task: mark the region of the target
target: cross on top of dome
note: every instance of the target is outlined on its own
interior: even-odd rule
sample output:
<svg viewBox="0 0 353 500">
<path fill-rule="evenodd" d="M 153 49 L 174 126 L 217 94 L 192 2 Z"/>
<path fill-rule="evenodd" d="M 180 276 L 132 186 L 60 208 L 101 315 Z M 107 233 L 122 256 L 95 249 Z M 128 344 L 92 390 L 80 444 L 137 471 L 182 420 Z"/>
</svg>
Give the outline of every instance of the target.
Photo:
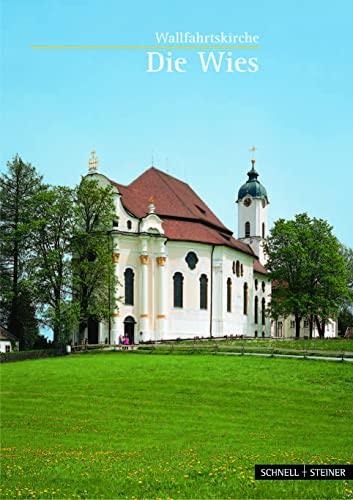
<svg viewBox="0 0 353 500">
<path fill-rule="evenodd" d="M 95 150 L 94 149 L 91 153 L 88 163 L 89 171 L 89 173 L 94 173 L 98 171 L 99 160 L 96 154 Z"/>
</svg>

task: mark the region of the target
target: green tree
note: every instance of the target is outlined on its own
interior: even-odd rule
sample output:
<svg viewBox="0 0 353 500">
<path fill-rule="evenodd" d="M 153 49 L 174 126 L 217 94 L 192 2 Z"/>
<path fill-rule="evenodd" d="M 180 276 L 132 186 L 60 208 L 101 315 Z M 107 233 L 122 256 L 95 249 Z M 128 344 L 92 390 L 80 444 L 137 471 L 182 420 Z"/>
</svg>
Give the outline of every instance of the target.
<svg viewBox="0 0 353 500">
<path fill-rule="evenodd" d="M 347 268 L 337 239 L 332 233 L 332 227 L 325 221 L 321 219 L 311 218 L 306 214 L 299 214 L 292 220 L 286 221 L 281 219 L 276 222 L 265 243 L 265 250 L 268 256 L 268 262 L 267 267 L 270 272 L 271 279 L 278 285 L 274 287 L 270 308 L 273 317 L 294 315 L 296 324 L 296 337 L 300 336 L 300 321 L 304 317 L 316 322 L 320 336 L 323 336 L 327 319 L 337 316 L 340 306 L 346 301 L 349 294 Z"/>
<path fill-rule="evenodd" d="M 303 247 L 302 234 L 303 231 L 299 231 L 299 227 L 305 222 L 297 217 L 295 221 L 280 219 L 276 221 L 265 243 L 264 248 L 268 258 L 267 268 L 270 272 L 270 276 L 273 282 L 273 292 L 270 306 L 272 318 L 277 318 L 281 316 L 286 317 L 293 314 L 295 318 L 295 327 L 296 337 L 300 336 L 300 323 L 303 317 L 307 316 L 308 306 L 308 295 L 305 293 L 307 277 L 307 265 L 305 252 Z"/>
<path fill-rule="evenodd" d="M 346 263 L 347 272 L 348 276 L 348 286 L 350 291 L 350 295 L 348 301 L 350 305 L 352 305 L 353 299 L 353 249 L 343 245 L 341 247 L 341 251 Z"/>
<path fill-rule="evenodd" d="M 308 240 L 306 241 L 307 253 L 309 264 L 309 293 L 311 293 L 309 309 L 311 314 L 314 318 L 318 329 L 319 336 L 323 338 L 325 330 L 325 326 L 330 318 L 336 318 L 342 305 L 349 299 L 349 279 L 346 259 L 342 254 L 342 248 L 340 243 L 336 237 L 332 234 L 332 227 L 324 220 L 314 218 L 308 221 L 310 231 L 308 231 Z"/>
<path fill-rule="evenodd" d="M 353 312 L 352 308 L 346 305 L 341 308 L 341 309 L 338 316 L 338 329 L 340 336 L 344 336 L 346 331 L 348 327 L 353 327 Z"/>
<path fill-rule="evenodd" d="M 339 313 L 338 318 L 338 328 L 340 335 L 344 335 L 348 326 L 353 326 L 353 249 L 342 245 L 342 254 L 345 260 L 347 268 L 348 278 L 348 283 L 350 294 L 348 299 L 342 306 Z"/>
<path fill-rule="evenodd" d="M 8 171 L 0 176 L 0 268 L 1 274 L 0 281 L 1 289 L 0 296 L 1 318 L 11 332 L 19 339 L 21 347 L 29 344 L 33 333 L 32 323 L 33 301 L 31 296 L 27 295 L 29 290 L 25 285 L 28 270 L 27 266 L 32 250 L 32 238 L 34 206 L 33 200 L 35 195 L 43 188 L 42 178 L 31 164 L 23 162 L 17 154 L 13 160 L 7 164 Z M 32 318 L 28 327 L 24 322 L 24 318 Z M 25 306 L 30 309 L 24 312 Z"/>
<path fill-rule="evenodd" d="M 111 236 L 112 222 L 115 216 L 112 190 L 111 186 L 100 186 L 97 180 L 90 177 L 84 177 L 77 189 L 75 207 L 75 225 L 72 243 L 74 301 L 77 305 L 79 321 L 79 335 L 81 341 L 90 319 L 110 321 L 111 316 L 115 309 L 114 300 L 114 294 L 116 283 L 112 258 L 112 240 Z"/>
<path fill-rule="evenodd" d="M 39 324 L 36 315 L 36 306 L 27 282 L 21 282 L 17 298 L 17 319 L 16 317 L 17 333 L 16 337 L 19 339 L 20 349 L 32 349 L 39 338 Z"/>
<path fill-rule="evenodd" d="M 11 309 L 12 283 L 11 274 L 11 270 L 7 264 L 1 253 L 0 264 L 0 324 L 7 325 Z"/>
<path fill-rule="evenodd" d="M 37 302 L 40 308 L 42 320 L 54 331 L 54 343 L 65 343 L 69 334 L 70 326 L 74 327 L 75 310 L 72 304 L 72 292 L 71 243 L 74 226 L 74 191 L 67 187 L 51 187 L 37 194 L 36 199 L 35 227 L 33 231 L 33 246 L 34 250 L 31 262 L 31 278 L 37 297 Z"/>
</svg>

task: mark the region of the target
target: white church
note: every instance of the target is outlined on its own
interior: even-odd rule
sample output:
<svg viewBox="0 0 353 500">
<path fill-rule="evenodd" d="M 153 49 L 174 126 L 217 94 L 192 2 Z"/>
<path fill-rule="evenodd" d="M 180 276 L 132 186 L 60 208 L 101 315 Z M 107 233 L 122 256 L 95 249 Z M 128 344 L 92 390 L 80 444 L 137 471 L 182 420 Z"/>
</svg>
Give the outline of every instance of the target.
<svg viewBox="0 0 353 500">
<path fill-rule="evenodd" d="M 113 187 L 116 216 L 113 229 L 113 259 L 115 272 L 119 285 L 115 296 L 119 297 L 118 310 L 114 315 L 110 324 L 90 322 L 85 336 L 89 344 L 105 343 L 116 344 L 120 336 L 127 335 L 131 343 L 177 339 L 208 338 L 220 338 L 225 336 L 264 337 L 288 337 L 295 336 L 290 318 L 272 323 L 265 313 L 271 297 L 271 283 L 267 275 L 262 243 L 268 232 L 268 211 L 269 201 L 265 187 L 259 182 L 254 159 L 246 182 L 240 187 L 236 202 L 238 206 L 238 238 L 223 224 L 188 184 L 152 166 L 127 186 L 111 180 L 97 170 L 98 162 L 93 151 L 89 164 L 88 175 L 98 179 L 101 184 L 109 184 Z M 327 331 L 328 336 L 336 336 L 336 331 Z"/>
</svg>

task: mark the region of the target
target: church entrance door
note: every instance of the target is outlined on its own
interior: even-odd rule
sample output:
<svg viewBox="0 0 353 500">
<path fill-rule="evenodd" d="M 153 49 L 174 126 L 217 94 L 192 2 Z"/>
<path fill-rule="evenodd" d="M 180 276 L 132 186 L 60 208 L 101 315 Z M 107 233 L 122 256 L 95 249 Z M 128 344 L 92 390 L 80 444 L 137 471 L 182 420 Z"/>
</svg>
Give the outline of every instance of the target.
<svg viewBox="0 0 353 500">
<path fill-rule="evenodd" d="M 135 341 L 135 326 L 136 322 L 132 316 L 129 316 L 125 318 L 124 323 L 124 335 L 128 337 L 129 339 L 129 343 L 134 345 Z"/>
<path fill-rule="evenodd" d="M 99 325 L 97 320 L 93 318 L 89 318 L 88 321 L 88 344 L 98 344 L 99 330 Z"/>
</svg>

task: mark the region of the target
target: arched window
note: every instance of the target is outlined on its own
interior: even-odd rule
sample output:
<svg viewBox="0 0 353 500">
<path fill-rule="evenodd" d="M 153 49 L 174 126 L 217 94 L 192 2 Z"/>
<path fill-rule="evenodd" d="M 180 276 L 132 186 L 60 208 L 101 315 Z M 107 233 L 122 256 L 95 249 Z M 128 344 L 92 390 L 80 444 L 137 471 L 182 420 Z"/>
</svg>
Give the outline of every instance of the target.
<svg viewBox="0 0 353 500">
<path fill-rule="evenodd" d="M 132 223 L 129 219 L 127 222 L 127 228 L 129 231 L 132 227 Z"/>
<path fill-rule="evenodd" d="M 265 332 L 263 330 L 262 332 L 262 336 L 264 339 L 265 335 Z"/>
<path fill-rule="evenodd" d="M 132 269 L 128 268 L 127 268 L 124 273 L 125 293 L 125 304 L 128 305 L 134 305 L 134 273 Z"/>
<path fill-rule="evenodd" d="M 207 309 L 208 297 L 208 279 L 205 273 L 200 276 L 200 309 Z"/>
<path fill-rule="evenodd" d="M 227 312 L 231 312 L 232 293 L 232 283 L 231 278 L 228 278 L 227 281 Z"/>
<path fill-rule="evenodd" d="M 243 264 L 241 264 L 241 275 L 242 277 L 244 273 Z"/>
<path fill-rule="evenodd" d="M 250 222 L 246 222 L 245 225 L 245 237 L 250 237 Z"/>
<path fill-rule="evenodd" d="M 248 313 L 248 284 L 246 283 L 244 283 L 243 292 L 243 314 L 247 315 Z"/>
<path fill-rule="evenodd" d="M 263 280 L 262 285 L 262 291 L 265 292 L 265 283 Z"/>
<path fill-rule="evenodd" d="M 236 276 L 239 277 L 240 277 L 240 263 L 237 259 L 236 264 Z"/>
<path fill-rule="evenodd" d="M 182 274 L 183 273 L 178 272 L 176 273 L 175 273 L 173 277 L 174 297 L 174 307 L 182 308 L 183 306 L 183 282 L 184 278 Z"/>
<path fill-rule="evenodd" d="M 262 301 L 262 312 L 261 310 L 262 318 L 262 325 L 265 325 L 265 315 L 266 309 L 265 298 L 263 298 Z"/>
<path fill-rule="evenodd" d="M 258 290 L 258 281 L 256 278 L 254 283 L 255 285 L 255 290 Z"/>
<path fill-rule="evenodd" d="M 236 272 L 236 265 L 235 261 L 233 261 L 232 266 L 232 271 L 234 275 Z"/>
<path fill-rule="evenodd" d="M 258 336 L 258 332 L 256 329 L 254 333 L 255 338 L 259 337 Z"/>
<path fill-rule="evenodd" d="M 257 325 L 258 321 L 258 298 L 256 295 L 254 302 L 254 321 Z"/>
<path fill-rule="evenodd" d="M 262 238 L 265 238 L 265 223 L 262 223 Z"/>
</svg>

